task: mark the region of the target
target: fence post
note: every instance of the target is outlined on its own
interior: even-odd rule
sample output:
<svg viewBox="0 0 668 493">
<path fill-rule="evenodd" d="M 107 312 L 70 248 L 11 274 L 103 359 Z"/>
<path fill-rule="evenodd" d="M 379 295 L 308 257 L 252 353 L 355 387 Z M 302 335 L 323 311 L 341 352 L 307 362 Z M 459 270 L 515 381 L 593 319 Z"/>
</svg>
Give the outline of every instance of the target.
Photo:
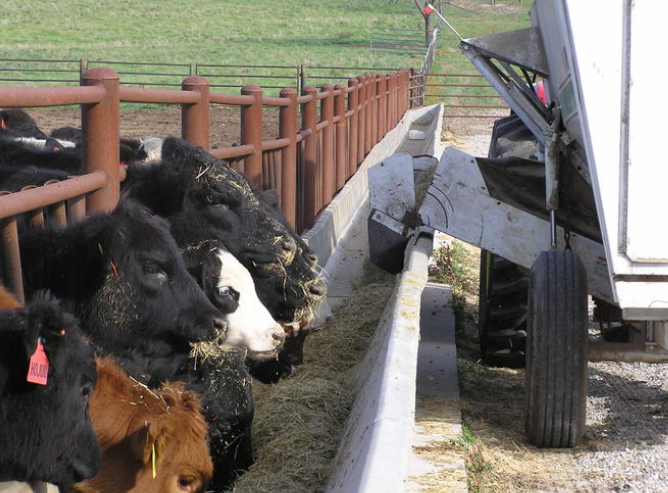
<svg viewBox="0 0 668 493">
<path fill-rule="evenodd" d="M 312 227 L 316 216 L 319 211 L 318 206 L 320 195 L 320 190 L 317 172 L 317 152 L 318 136 L 316 127 L 317 123 L 317 89 L 311 86 L 303 87 L 303 95 L 310 96 L 310 100 L 303 104 L 302 109 L 302 130 L 312 132 L 303 141 L 303 170 L 304 184 L 303 197 L 304 209 L 302 212 L 302 228 L 307 229 Z"/>
<path fill-rule="evenodd" d="M 390 120 L 392 128 L 396 125 L 397 103 L 396 90 L 397 85 L 396 82 L 396 73 L 392 73 L 390 79 L 389 85 L 390 89 L 390 107 L 391 115 Z"/>
<path fill-rule="evenodd" d="M 365 117 L 365 134 L 364 155 L 366 156 L 370 151 L 373 146 L 372 138 L 372 127 L 373 113 L 372 113 L 374 93 L 374 89 L 372 85 L 372 76 L 368 73 L 365 78 L 365 100 L 366 104 Z"/>
<path fill-rule="evenodd" d="M 279 97 L 289 99 L 289 105 L 280 107 L 279 114 L 279 138 L 284 138 L 289 140 L 289 144 L 281 150 L 281 179 L 280 202 L 281 210 L 292 227 L 296 229 L 297 170 L 297 90 L 293 88 L 285 88 L 280 91 Z"/>
<path fill-rule="evenodd" d="M 379 85 L 379 91 L 380 97 L 379 101 L 378 124 L 380 130 L 381 138 L 383 138 L 389 129 L 387 119 L 387 74 L 382 74 L 380 78 Z"/>
<path fill-rule="evenodd" d="M 357 171 L 358 130 L 358 81 L 352 78 L 348 80 L 348 87 L 354 88 L 348 95 L 348 111 L 352 112 L 349 119 L 348 146 L 348 160 L 347 179 Z"/>
<path fill-rule="evenodd" d="M 401 109 L 400 120 L 408 109 L 409 77 L 409 73 L 407 69 L 402 69 L 402 88 L 400 96 L 401 100 Z"/>
<path fill-rule="evenodd" d="M 334 89 L 340 93 L 335 96 L 334 105 L 334 116 L 340 118 L 336 124 L 336 191 L 341 190 L 345 184 L 347 177 L 347 168 L 346 164 L 348 155 L 346 148 L 346 136 L 347 127 L 345 115 L 345 85 L 337 84 Z"/>
<path fill-rule="evenodd" d="M 366 116 L 365 118 L 366 110 L 366 78 L 363 76 L 359 76 L 357 90 L 358 88 L 358 140 L 357 163 L 358 165 L 362 163 L 365 157 L 366 123 Z"/>
<path fill-rule="evenodd" d="M 81 86 L 102 86 L 106 92 L 106 97 L 100 103 L 82 104 L 82 156 L 84 172 L 89 173 L 96 171 L 103 171 L 107 177 L 107 185 L 89 195 L 87 201 L 89 212 L 104 212 L 111 211 L 118 203 L 120 192 L 119 163 L 119 78 L 117 73 L 111 69 L 99 67 L 87 71 L 82 75 Z"/>
<path fill-rule="evenodd" d="M 181 108 L 182 130 L 182 138 L 194 146 L 200 146 L 206 150 L 210 149 L 210 120 L 209 83 L 204 77 L 197 75 L 186 77 L 182 84 L 182 90 L 187 91 L 195 91 L 199 93 L 200 99 L 195 103 L 190 104 L 184 103 Z"/>
<path fill-rule="evenodd" d="M 379 94 L 380 96 L 380 76 L 377 74 L 372 74 L 372 87 L 373 105 L 372 118 L 371 116 L 372 124 L 372 146 L 379 142 L 380 138 L 380 128 L 378 116 L 379 112 L 380 102 Z"/>
<path fill-rule="evenodd" d="M 322 100 L 321 111 L 321 122 L 329 122 L 323 129 L 321 157 L 322 165 L 322 200 L 320 209 L 330 203 L 335 191 L 336 175 L 336 170 L 334 164 L 334 135 L 335 129 L 333 120 L 334 114 L 334 87 L 330 84 L 323 84 L 322 91 L 329 94 Z"/>
<path fill-rule="evenodd" d="M 254 102 L 250 105 L 245 105 L 241 106 L 241 145 L 254 145 L 254 152 L 244 159 L 244 173 L 252 183 L 261 188 L 263 183 L 262 168 L 262 118 L 263 114 L 262 109 L 262 89 L 256 85 L 247 85 L 241 88 L 241 95 L 249 95 L 254 98 Z"/>
</svg>

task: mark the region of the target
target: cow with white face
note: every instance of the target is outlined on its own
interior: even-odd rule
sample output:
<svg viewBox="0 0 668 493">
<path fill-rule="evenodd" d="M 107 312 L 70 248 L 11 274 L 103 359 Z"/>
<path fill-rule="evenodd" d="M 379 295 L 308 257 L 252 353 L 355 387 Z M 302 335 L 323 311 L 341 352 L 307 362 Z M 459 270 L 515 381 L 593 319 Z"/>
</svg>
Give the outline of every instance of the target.
<svg viewBox="0 0 668 493">
<path fill-rule="evenodd" d="M 262 359 L 274 357 L 284 342 L 286 335 L 284 330 L 273 318 L 257 296 L 254 282 L 249 271 L 228 251 L 217 242 L 212 240 L 200 242 L 185 249 L 184 258 L 191 272 L 198 280 L 209 300 L 220 310 L 228 323 L 224 345 L 243 347 L 247 349 L 252 359 Z"/>
</svg>

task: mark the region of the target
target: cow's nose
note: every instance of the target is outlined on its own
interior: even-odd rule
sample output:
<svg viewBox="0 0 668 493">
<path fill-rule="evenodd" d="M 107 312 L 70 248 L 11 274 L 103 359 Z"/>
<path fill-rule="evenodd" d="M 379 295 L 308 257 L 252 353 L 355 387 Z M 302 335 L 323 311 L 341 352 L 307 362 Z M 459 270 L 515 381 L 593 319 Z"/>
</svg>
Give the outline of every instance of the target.
<svg viewBox="0 0 668 493">
<path fill-rule="evenodd" d="M 323 297 L 326 293 L 326 286 L 324 282 L 317 282 L 312 284 L 311 284 L 308 289 L 311 294 L 317 297 Z"/>
<path fill-rule="evenodd" d="M 285 340 L 286 339 L 286 335 L 285 331 L 282 327 L 278 326 L 272 334 L 272 338 L 278 342 L 277 346 L 278 345 L 282 344 Z"/>
<path fill-rule="evenodd" d="M 215 332 L 218 333 L 224 332 L 224 331 L 226 327 L 226 322 L 224 318 L 220 317 L 214 317 L 212 320 L 213 327 Z"/>
<path fill-rule="evenodd" d="M 318 262 L 318 258 L 316 254 L 311 252 L 306 254 L 305 255 L 305 256 L 308 262 L 311 267 L 315 267 L 316 266 Z"/>
<path fill-rule="evenodd" d="M 281 247 L 283 251 L 290 253 L 296 253 L 297 247 L 295 242 L 290 240 L 283 240 L 281 243 Z"/>
</svg>

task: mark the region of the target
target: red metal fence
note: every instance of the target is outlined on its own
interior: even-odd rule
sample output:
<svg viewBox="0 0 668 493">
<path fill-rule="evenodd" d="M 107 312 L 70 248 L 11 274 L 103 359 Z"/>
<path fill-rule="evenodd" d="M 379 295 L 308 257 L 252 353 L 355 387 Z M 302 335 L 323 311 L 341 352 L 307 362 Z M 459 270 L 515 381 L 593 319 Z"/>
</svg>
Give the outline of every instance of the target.
<svg viewBox="0 0 668 493">
<path fill-rule="evenodd" d="M 231 160 L 233 166 L 243 172 L 260 188 L 275 188 L 279 192 L 280 208 L 299 233 L 310 228 L 320 212 L 353 174 L 374 145 L 401 119 L 408 106 L 409 74 L 407 70 L 386 74 L 364 75 L 349 79 L 347 85 L 305 87 L 300 96 L 294 88 L 283 89 L 278 97 L 264 96 L 259 86 L 245 86 L 238 95 L 211 92 L 208 79 L 194 74 L 183 81 L 181 90 L 147 89 L 120 86 L 118 74 L 111 69 L 99 67 L 83 73 L 80 87 L 0 87 L 0 107 L 34 107 L 80 104 L 81 110 L 83 139 L 82 152 L 85 175 L 15 193 L 0 192 L 0 276 L 8 287 L 21 298 L 23 293 L 18 238 L 17 217 L 22 214 L 30 224 L 43 225 L 45 215 L 63 225 L 81 220 L 87 213 L 112 210 L 117 204 L 123 173 L 119 165 L 119 126 L 121 102 L 170 104 L 180 104 L 182 109 L 182 137 L 194 145 L 200 145 L 217 157 Z M 211 104 L 240 106 L 241 132 L 240 146 L 210 149 L 209 113 Z M 277 138 L 268 139 L 262 133 L 262 117 L 264 107 L 278 107 L 279 125 Z"/>
<path fill-rule="evenodd" d="M 412 106 L 419 106 L 433 102 L 442 102 L 444 106 L 444 118 L 486 118 L 497 119 L 508 114 L 509 108 L 494 89 L 480 73 L 453 73 L 449 74 L 435 73 L 423 74 L 415 72 L 410 76 L 410 98 Z"/>
</svg>

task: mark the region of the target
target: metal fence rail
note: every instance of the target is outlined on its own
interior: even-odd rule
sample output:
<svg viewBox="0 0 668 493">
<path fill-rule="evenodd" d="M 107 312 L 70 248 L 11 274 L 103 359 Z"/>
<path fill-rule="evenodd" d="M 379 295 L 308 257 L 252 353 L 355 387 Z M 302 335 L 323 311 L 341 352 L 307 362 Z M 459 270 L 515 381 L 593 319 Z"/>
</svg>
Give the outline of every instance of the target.
<svg viewBox="0 0 668 493">
<path fill-rule="evenodd" d="M 201 146 L 220 158 L 231 159 L 233 167 L 243 172 L 260 188 L 273 188 L 278 191 L 280 207 L 291 224 L 301 233 L 313 225 L 318 214 L 344 185 L 376 143 L 397 124 L 408 107 L 409 71 L 402 70 L 387 74 L 368 74 L 348 79 L 347 85 L 304 86 L 300 95 L 295 88 L 283 88 L 278 97 L 263 95 L 263 89 L 256 85 L 245 85 L 238 94 L 212 92 L 209 80 L 200 75 L 192 75 L 183 80 L 180 90 L 142 88 L 121 86 L 118 74 L 110 68 L 97 67 L 83 73 L 80 87 L 0 87 L 0 107 L 25 107 L 81 105 L 84 175 L 58 183 L 13 193 L 0 192 L 0 278 L 22 300 L 22 277 L 19 251 L 17 217 L 24 213 L 27 218 L 49 215 L 56 218 L 63 224 L 80 220 L 86 213 L 111 210 L 117 204 L 123 172 L 119 166 L 119 127 L 121 102 L 169 104 L 180 104 L 182 114 L 182 137 L 192 144 Z M 240 146 L 210 149 L 210 108 L 212 104 L 240 107 Z M 264 107 L 278 108 L 279 124 L 277 139 L 266 139 L 261 130 Z"/>
<path fill-rule="evenodd" d="M 438 73 L 419 73 L 412 76 L 410 89 L 412 105 L 417 106 L 424 105 L 426 100 L 437 100 L 443 103 L 445 110 L 445 117 L 450 118 L 474 118 L 495 119 L 508 114 L 509 108 L 498 94 L 480 73 L 452 73 L 448 74 Z"/>
<path fill-rule="evenodd" d="M 19 59 L 0 58 L 0 85 L 13 85 L 17 82 L 42 85 L 69 85 L 78 83 L 83 73 L 95 67 L 106 67 L 114 69 L 121 77 L 123 86 L 134 86 L 152 88 L 179 88 L 184 78 L 193 75 L 200 75 L 210 79 L 210 87 L 231 93 L 249 84 L 261 84 L 264 90 L 277 96 L 280 89 L 292 87 L 300 91 L 309 84 L 321 85 L 325 83 L 347 83 L 348 79 L 362 73 L 385 73 L 399 71 L 400 67 L 328 66 L 306 65 L 272 65 L 171 63 L 76 59 L 72 60 Z"/>
</svg>

